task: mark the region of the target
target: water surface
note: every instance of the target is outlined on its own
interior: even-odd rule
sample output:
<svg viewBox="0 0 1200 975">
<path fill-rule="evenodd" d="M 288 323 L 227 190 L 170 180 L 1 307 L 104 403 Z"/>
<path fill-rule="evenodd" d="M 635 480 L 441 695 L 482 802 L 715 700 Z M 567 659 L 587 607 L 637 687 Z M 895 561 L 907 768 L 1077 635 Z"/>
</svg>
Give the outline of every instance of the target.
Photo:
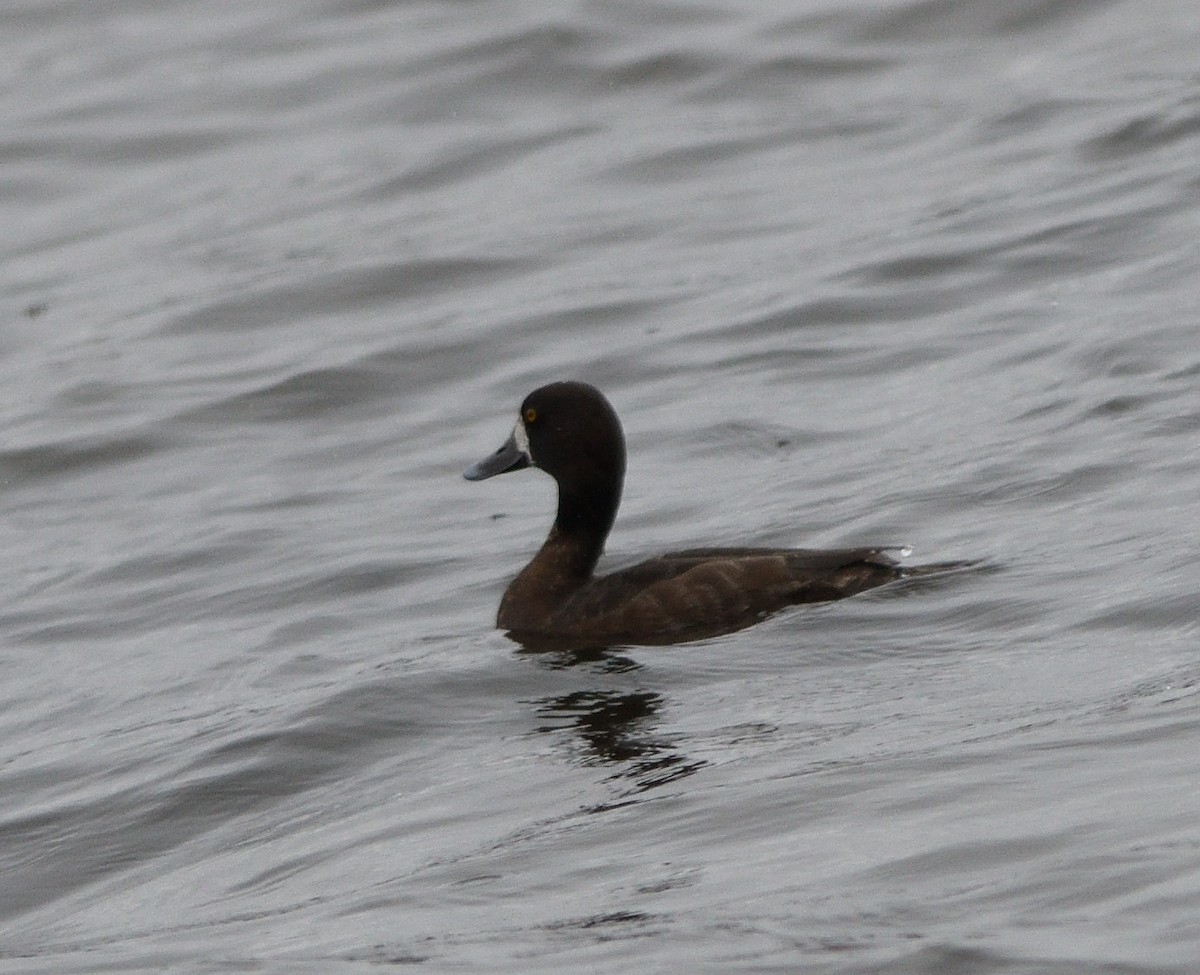
<svg viewBox="0 0 1200 975">
<path fill-rule="evenodd" d="M 819 973 L 1188 973 L 1200 957 L 1200 682 L 1194 577 L 1200 338 L 1196 332 L 1200 25 L 1188 3 L 957 2 L 736 4 L 149 4 L 24 1 L 0 11 L 0 177 L 7 217 L 0 274 L 0 515 L 5 598 L 0 621 L 0 970 L 354 972 L 409 965 L 435 971 L 801 971 Z M 620 648 L 588 655 L 526 654 L 490 626 L 501 591 L 549 526 L 553 484 L 535 472 L 469 485 L 459 473 L 503 438 L 526 391 L 565 376 L 600 384 L 624 418 L 630 455 L 625 499 L 604 565 L 697 544 L 829 545 L 912 543 L 918 560 L 979 559 L 978 571 L 898 585 L 682 648 Z"/>
</svg>

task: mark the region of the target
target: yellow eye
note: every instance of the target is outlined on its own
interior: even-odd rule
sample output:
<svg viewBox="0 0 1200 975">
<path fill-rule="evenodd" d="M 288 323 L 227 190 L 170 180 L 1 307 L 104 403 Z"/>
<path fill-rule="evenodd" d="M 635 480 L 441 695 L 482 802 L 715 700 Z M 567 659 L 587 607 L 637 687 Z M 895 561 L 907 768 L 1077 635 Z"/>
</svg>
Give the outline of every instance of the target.
<svg viewBox="0 0 1200 975">
<path fill-rule="evenodd" d="M 531 424 L 536 422 L 538 415 L 536 409 L 530 407 L 525 409 L 523 416 L 526 424 Z"/>
</svg>

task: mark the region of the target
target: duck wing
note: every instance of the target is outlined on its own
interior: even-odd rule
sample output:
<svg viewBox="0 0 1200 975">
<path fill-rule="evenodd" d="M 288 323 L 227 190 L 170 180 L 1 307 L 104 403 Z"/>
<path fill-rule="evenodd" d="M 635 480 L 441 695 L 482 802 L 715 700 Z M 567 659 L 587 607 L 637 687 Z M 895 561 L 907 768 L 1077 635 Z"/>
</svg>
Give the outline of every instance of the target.
<svg viewBox="0 0 1200 975">
<path fill-rule="evenodd" d="M 902 570 L 884 549 L 802 550 L 795 549 L 705 548 L 664 554 L 592 581 L 573 594 L 556 615 L 562 622 L 579 621 L 586 630 L 615 640 L 626 636 L 643 643 L 648 635 L 669 636 L 691 631 L 709 633 L 735 630 L 788 605 L 840 599 L 899 578 Z"/>
</svg>

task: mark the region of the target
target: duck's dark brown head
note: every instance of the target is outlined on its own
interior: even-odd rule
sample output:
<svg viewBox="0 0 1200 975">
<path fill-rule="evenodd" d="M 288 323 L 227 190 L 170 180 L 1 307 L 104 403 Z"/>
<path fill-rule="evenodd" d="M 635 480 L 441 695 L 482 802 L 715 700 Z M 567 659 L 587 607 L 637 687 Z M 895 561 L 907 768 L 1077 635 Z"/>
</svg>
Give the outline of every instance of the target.
<svg viewBox="0 0 1200 975">
<path fill-rule="evenodd" d="M 495 452 L 463 473 L 468 480 L 480 480 L 535 465 L 555 478 L 559 489 L 559 506 L 555 526 L 559 533 L 596 538 L 601 546 L 612 525 L 620 498 L 625 468 L 625 444 L 620 422 L 610 403 L 595 387 L 578 381 L 551 383 L 530 393 L 522 403 L 517 423 L 508 440 Z"/>
</svg>

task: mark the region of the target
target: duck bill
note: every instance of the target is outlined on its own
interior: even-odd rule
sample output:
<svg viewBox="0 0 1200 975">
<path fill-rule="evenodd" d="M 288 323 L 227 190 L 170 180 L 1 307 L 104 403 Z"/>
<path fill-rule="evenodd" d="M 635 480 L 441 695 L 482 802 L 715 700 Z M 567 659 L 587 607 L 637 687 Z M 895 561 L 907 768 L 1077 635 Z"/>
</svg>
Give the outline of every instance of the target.
<svg viewBox="0 0 1200 975">
<path fill-rule="evenodd" d="M 522 469 L 530 466 L 529 456 L 518 444 L 514 434 L 495 452 L 467 469 L 463 475 L 468 481 L 479 481 L 501 474 Z"/>
</svg>

